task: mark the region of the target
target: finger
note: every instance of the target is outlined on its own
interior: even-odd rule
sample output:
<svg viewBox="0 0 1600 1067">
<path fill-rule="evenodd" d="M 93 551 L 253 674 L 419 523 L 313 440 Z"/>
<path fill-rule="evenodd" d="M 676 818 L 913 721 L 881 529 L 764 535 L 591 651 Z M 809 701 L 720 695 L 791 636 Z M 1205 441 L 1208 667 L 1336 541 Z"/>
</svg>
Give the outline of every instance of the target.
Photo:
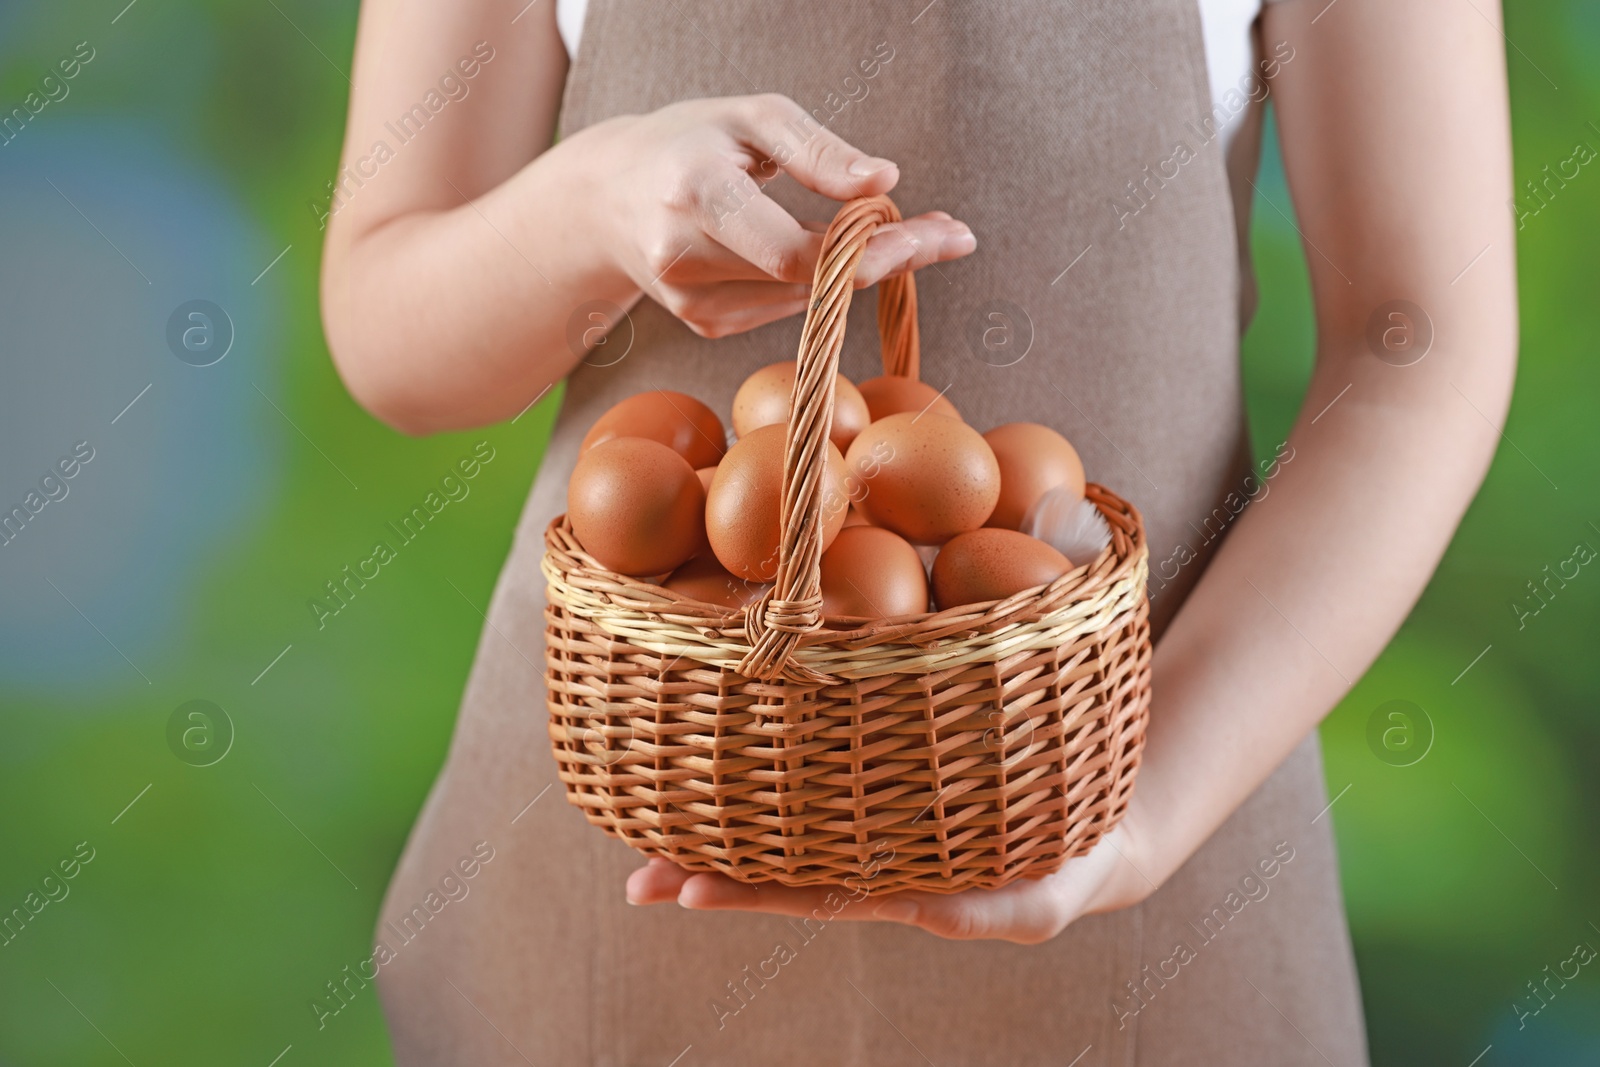
<svg viewBox="0 0 1600 1067">
<path fill-rule="evenodd" d="M 712 338 L 743 332 L 804 311 L 810 299 L 810 287 L 795 283 L 735 281 L 693 286 L 664 287 L 650 296 L 701 336 Z"/>
<path fill-rule="evenodd" d="M 794 300 L 778 303 L 755 305 L 739 309 L 720 318 L 714 332 L 703 334 L 709 337 L 721 337 L 745 332 L 804 313 L 808 307 L 809 295 Z"/>
<path fill-rule="evenodd" d="M 1052 938 L 1064 928 L 1066 920 L 1053 887 L 1045 880 L 1020 880 L 997 890 L 978 890 L 946 895 L 914 893 L 898 894 L 887 899 L 872 909 L 874 919 L 919 927 L 932 935 L 951 940 L 1003 940 L 1024 944 L 1035 944 Z"/>
<path fill-rule="evenodd" d="M 705 267 L 704 280 L 725 279 L 807 281 L 821 249 L 821 230 L 800 222 L 762 192 L 764 186 L 726 159 L 711 178 L 697 188 L 691 202 L 701 236 L 689 245 L 693 250 L 686 260 L 699 260 L 690 269 Z"/>
<path fill-rule="evenodd" d="M 1021 880 L 999 889 L 969 889 L 964 893 L 939 894 L 910 891 L 873 897 L 865 879 L 845 886 L 800 886 L 746 885 L 722 876 L 700 873 L 684 883 L 677 902 L 685 908 L 706 912 L 759 912 L 796 918 L 839 918 L 846 921 L 877 921 L 912 926 L 950 941 L 1006 941 L 1035 945 L 1061 933 L 1067 921 L 1051 884 L 1044 880 Z"/>
<path fill-rule="evenodd" d="M 932 211 L 880 228 L 868 244 L 855 278 L 855 288 L 864 288 L 913 269 L 961 257 L 976 249 L 976 240 L 967 226 L 943 211 Z M 808 232 L 823 233 L 829 227 L 829 222 L 806 220 L 800 223 Z M 929 223 L 952 223 L 947 229 Z"/>
<path fill-rule="evenodd" d="M 638 279 L 642 288 L 651 292 L 661 286 L 687 286 L 732 280 L 772 282 L 773 278 L 764 270 L 722 244 L 711 234 L 701 232 L 690 236 L 679 235 L 669 239 L 645 257 L 641 270 L 649 276 Z"/>
<path fill-rule="evenodd" d="M 791 887 L 740 884 L 720 875 L 697 874 L 685 882 L 678 898 L 680 905 L 695 910 L 736 910 L 797 917 L 822 917 L 852 921 L 881 921 L 913 926 L 939 937 L 954 940 L 1003 940 L 1024 944 L 1040 943 L 1059 934 L 1069 916 L 1063 914 L 1053 888 L 1044 880 L 1021 880 L 998 890 L 977 890 L 945 895 L 911 891 L 871 897 L 866 880 L 842 887 Z"/>
<path fill-rule="evenodd" d="M 641 905 L 668 903 L 676 900 L 683 884 L 691 877 L 691 873 L 665 859 L 652 857 L 647 865 L 632 872 L 626 882 L 626 898 L 630 904 Z"/>
<path fill-rule="evenodd" d="M 901 221 L 908 223 L 923 220 L 949 220 L 953 218 L 949 213 L 942 211 L 930 211 Z M 829 228 L 831 221 L 827 220 L 801 220 L 800 225 L 809 232 L 823 233 Z"/>
<path fill-rule="evenodd" d="M 751 183 L 741 189 L 736 197 L 708 196 L 699 202 L 699 221 L 704 234 L 756 267 L 771 279 L 793 283 L 809 282 L 821 251 L 822 235 L 806 228 Z M 713 188 L 726 188 L 728 182 L 714 183 Z"/>
<path fill-rule="evenodd" d="M 765 195 L 755 194 L 729 212 L 713 202 L 701 220 L 706 233 L 727 248 L 731 256 L 748 261 L 770 278 L 795 283 L 812 282 L 826 224 L 798 222 Z M 868 243 L 856 276 L 855 288 L 865 288 L 894 273 L 959 258 L 976 250 L 976 239 L 968 226 L 940 211 L 881 226 Z"/>
<path fill-rule="evenodd" d="M 976 239 L 965 223 L 952 219 L 920 218 L 882 226 L 868 242 L 855 278 L 855 288 L 863 288 L 877 283 L 889 275 L 959 258 L 976 250 Z"/>
<path fill-rule="evenodd" d="M 829 222 L 818 219 L 800 219 L 800 225 L 816 234 L 824 234 L 829 226 Z M 915 214 L 910 218 L 901 221 L 913 222 L 917 219 L 950 219 L 950 211 L 923 211 L 923 214 Z"/>
<path fill-rule="evenodd" d="M 766 94 L 741 99 L 733 114 L 733 132 L 756 154 L 750 165 L 760 181 L 772 180 L 779 168 L 809 189 L 839 201 L 889 192 L 899 179 L 898 167 L 891 161 L 869 155 L 840 138 L 792 100 L 779 94 Z"/>
<path fill-rule="evenodd" d="M 871 921 L 870 908 L 857 906 L 868 898 L 866 881 L 835 887 L 788 887 L 771 883 L 755 885 L 737 882 L 721 874 L 694 874 L 686 881 L 678 897 L 679 905 L 692 910 L 735 910 L 806 918 L 819 909 L 832 917 Z"/>
</svg>

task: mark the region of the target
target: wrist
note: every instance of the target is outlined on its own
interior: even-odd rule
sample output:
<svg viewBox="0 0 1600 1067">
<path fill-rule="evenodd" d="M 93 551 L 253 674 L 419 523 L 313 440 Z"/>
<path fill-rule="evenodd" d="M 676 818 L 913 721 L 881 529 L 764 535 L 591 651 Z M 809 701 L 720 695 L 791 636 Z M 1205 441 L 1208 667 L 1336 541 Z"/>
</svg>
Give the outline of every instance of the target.
<svg viewBox="0 0 1600 1067">
<path fill-rule="evenodd" d="M 516 179 L 523 187 L 517 199 L 535 208 L 524 216 L 530 224 L 517 243 L 527 240 L 531 247 L 544 246 L 559 249 L 563 276 L 548 279 L 574 300 L 604 299 L 626 308 L 636 301 L 641 290 L 625 269 L 623 257 L 626 235 L 625 209 L 617 197 L 610 128 L 624 119 L 612 119 L 564 138 L 523 169 Z"/>
<path fill-rule="evenodd" d="M 590 287 L 611 294 L 627 294 L 616 302 L 627 307 L 642 291 L 641 283 L 629 270 L 629 253 L 639 226 L 627 196 L 631 180 L 626 131 L 636 117 L 620 116 L 593 125 L 563 140 L 545 154 L 559 165 L 554 202 L 560 206 L 562 236 L 576 249 L 581 249 L 586 265 L 595 277 Z"/>
</svg>

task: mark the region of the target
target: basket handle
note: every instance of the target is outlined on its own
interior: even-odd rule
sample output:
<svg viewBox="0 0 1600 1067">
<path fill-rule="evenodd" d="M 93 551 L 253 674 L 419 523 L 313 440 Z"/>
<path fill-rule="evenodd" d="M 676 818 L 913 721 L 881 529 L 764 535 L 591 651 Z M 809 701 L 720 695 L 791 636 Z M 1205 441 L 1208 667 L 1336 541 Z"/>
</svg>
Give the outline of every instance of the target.
<svg viewBox="0 0 1600 1067">
<path fill-rule="evenodd" d="M 784 675 L 802 681 L 825 682 L 827 677 L 789 662 L 801 636 L 821 628 L 820 560 L 824 479 L 834 403 L 835 382 L 856 272 L 868 241 L 880 225 L 901 220 L 900 212 L 887 196 L 854 199 L 842 206 L 825 235 L 814 277 L 813 292 L 801 336 L 790 418 L 786 433 L 777 570 L 773 588 L 746 609 L 747 633 L 751 649 L 740 663 L 739 674 L 769 681 Z M 915 279 L 909 271 L 879 283 L 878 320 L 885 374 L 916 379 L 919 372 L 919 341 Z"/>
</svg>

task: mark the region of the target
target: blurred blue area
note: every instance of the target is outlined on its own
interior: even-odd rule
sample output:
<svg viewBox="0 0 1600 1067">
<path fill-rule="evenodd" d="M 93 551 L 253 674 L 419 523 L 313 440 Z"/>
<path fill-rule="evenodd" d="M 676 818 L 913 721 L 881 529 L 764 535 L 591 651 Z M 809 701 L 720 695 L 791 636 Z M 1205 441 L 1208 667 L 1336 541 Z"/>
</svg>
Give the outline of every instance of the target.
<svg viewBox="0 0 1600 1067">
<path fill-rule="evenodd" d="M 10 512 L 39 483 L 81 441 L 94 456 L 0 551 L 0 599 L 15 609 L 0 614 L 0 671 L 9 686 L 61 696 L 138 681 L 168 654 L 184 625 L 193 589 L 218 546 L 270 508 L 279 473 L 272 443 L 283 421 L 256 390 L 278 399 L 284 295 L 271 273 L 251 283 L 278 251 L 229 186 L 205 162 L 175 150 L 160 132 L 131 122 L 90 121 L 46 110 L 0 154 L 0 233 L 7 235 L 0 265 L 0 317 L 8 345 L 7 387 L 0 395 L 0 506 Z M 165 344 L 167 319 L 179 305 L 197 297 L 219 304 L 233 321 L 235 339 L 226 357 L 210 367 L 181 362 Z"/>
</svg>

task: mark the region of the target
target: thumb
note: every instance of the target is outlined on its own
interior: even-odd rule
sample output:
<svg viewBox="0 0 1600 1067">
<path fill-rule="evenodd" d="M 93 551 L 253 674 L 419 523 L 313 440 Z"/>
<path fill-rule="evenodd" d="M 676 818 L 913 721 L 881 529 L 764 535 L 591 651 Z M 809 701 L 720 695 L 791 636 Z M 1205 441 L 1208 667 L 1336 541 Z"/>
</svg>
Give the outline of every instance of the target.
<svg viewBox="0 0 1600 1067">
<path fill-rule="evenodd" d="M 770 181 L 781 169 L 810 190 L 839 201 L 889 192 L 898 181 L 898 168 L 892 161 L 869 155 L 839 137 L 791 99 L 778 93 L 739 99 L 734 133 L 761 158 L 754 169 L 761 181 Z"/>
</svg>

